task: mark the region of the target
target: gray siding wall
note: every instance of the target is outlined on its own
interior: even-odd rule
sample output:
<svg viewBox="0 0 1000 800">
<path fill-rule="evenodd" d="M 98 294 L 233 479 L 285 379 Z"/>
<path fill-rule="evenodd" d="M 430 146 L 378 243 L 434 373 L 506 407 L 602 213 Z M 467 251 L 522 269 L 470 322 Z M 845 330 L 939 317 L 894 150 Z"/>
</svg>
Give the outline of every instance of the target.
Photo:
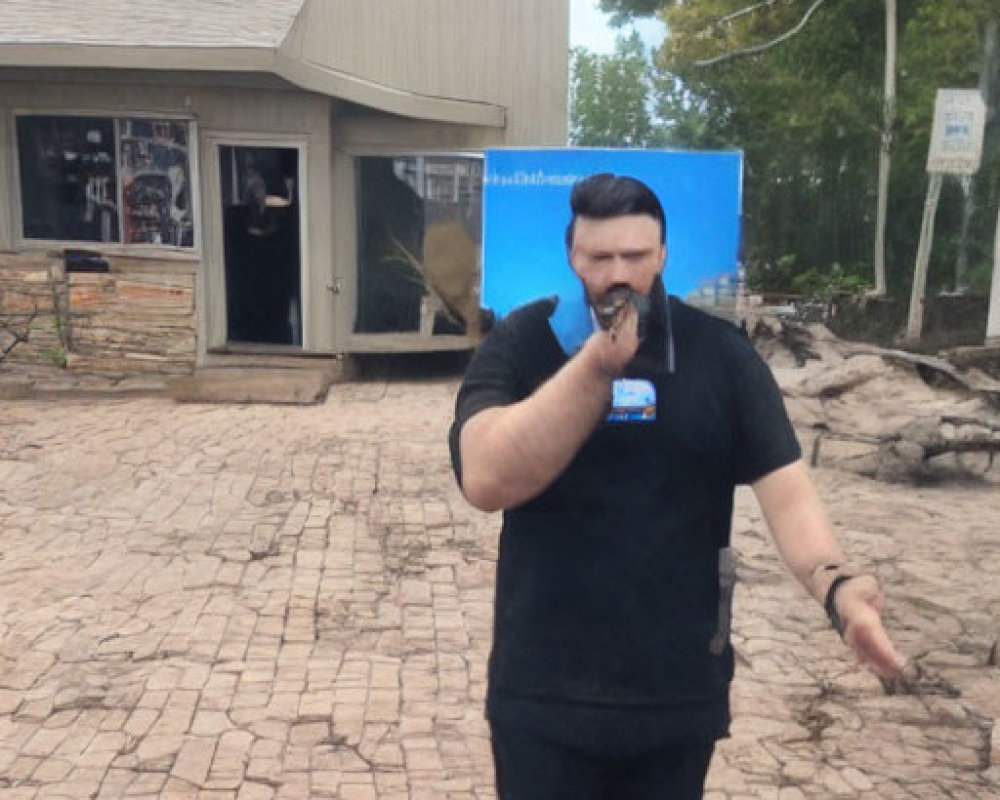
<svg viewBox="0 0 1000 800">
<path fill-rule="evenodd" d="M 299 16 L 283 48 L 288 55 L 385 85 L 432 96 L 495 103 L 509 109 L 504 145 L 563 145 L 566 137 L 568 30 L 568 0 L 387 0 L 337 0 L 310 0 Z"/>
</svg>

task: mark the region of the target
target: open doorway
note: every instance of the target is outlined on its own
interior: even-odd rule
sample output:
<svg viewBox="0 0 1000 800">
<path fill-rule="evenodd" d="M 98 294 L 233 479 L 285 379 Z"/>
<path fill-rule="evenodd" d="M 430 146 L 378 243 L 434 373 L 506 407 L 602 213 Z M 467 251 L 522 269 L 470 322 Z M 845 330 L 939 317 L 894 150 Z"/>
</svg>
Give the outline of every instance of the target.
<svg viewBox="0 0 1000 800">
<path fill-rule="evenodd" d="M 302 346 L 301 251 L 299 154 L 297 147 L 223 146 L 219 147 L 225 269 L 227 340 L 231 343 L 255 343 Z"/>
</svg>

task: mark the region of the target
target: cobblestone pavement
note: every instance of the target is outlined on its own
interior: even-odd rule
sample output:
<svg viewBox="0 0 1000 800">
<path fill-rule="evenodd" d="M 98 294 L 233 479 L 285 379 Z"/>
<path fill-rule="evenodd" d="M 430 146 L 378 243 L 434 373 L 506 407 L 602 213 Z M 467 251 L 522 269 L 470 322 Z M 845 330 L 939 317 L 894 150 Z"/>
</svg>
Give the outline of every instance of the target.
<svg viewBox="0 0 1000 800">
<path fill-rule="evenodd" d="M 492 798 L 490 747 L 482 714 L 498 521 L 468 509 L 453 486 L 444 441 L 456 380 L 370 381 L 336 387 L 325 405 L 310 408 L 189 406 L 154 398 L 9 401 L 0 405 L 0 798 L 160 798 L 215 800 L 286 798 Z M 828 798 L 989 798 L 1000 792 L 992 716 L 1000 712 L 997 644 L 1000 609 L 1000 505 L 995 488 L 892 488 L 835 472 L 818 474 L 836 526 L 856 556 L 877 566 L 891 596 L 890 618 L 903 648 L 941 678 L 923 695 L 885 695 L 877 681 L 855 669 L 814 603 L 781 571 L 750 495 L 739 495 L 735 540 L 741 559 L 735 631 L 738 660 L 732 737 L 721 743 L 709 777 L 708 800 Z"/>
</svg>

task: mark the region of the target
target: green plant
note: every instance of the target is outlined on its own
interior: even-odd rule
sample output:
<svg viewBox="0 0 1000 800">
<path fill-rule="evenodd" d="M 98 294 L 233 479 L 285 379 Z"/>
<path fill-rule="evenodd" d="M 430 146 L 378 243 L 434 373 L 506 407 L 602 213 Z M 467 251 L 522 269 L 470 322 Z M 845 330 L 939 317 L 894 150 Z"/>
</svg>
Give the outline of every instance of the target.
<svg viewBox="0 0 1000 800">
<path fill-rule="evenodd" d="M 811 268 L 793 277 L 791 281 L 793 293 L 803 296 L 807 301 L 828 302 L 834 297 L 840 295 L 859 295 L 873 287 L 867 274 L 861 274 L 856 268 L 848 270 L 835 265 L 828 271 Z"/>
<path fill-rule="evenodd" d="M 59 368 L 64 369 L 67 367 L 67 357 L 65 349 L 62 345 L 51 345 L 45 349 L 45 354 L 54 365 Z"/>
<path fill-rule="evenodd" d="M 797 256 L 793 254 L 787 254 L 780 257 L 775 261 L 763 260 L 750 260 L 747 265 L 747 276 L 748 286 L 751 291 L 758 292 L 780 294 L 789 294 L 794 292 L 792 284 L 794 269 Z"/>
</svg>

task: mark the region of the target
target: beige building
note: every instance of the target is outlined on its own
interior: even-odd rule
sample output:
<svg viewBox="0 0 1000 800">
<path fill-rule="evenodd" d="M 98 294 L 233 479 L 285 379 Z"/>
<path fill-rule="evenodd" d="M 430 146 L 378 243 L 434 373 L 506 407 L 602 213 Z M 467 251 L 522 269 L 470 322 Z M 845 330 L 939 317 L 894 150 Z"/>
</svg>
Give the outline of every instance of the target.
<svg viewBox="0 0 1000 800">
<path fill-rule="evenodd" d="M 568 5 L 566 0 L 172 0 L 168 3 L 128 0 L 4 0 L 0 30 L 0 318 L 9 331 L 29 330 L 28 342 L 11 351 L 10 359 L 50 359 L 82 371 L 183 373 L 237 354 L 301 355 L 464 348 L 477 338 L 483 150 L 490 147 L 562 145 L 566 138 Z"/>
</svg>

